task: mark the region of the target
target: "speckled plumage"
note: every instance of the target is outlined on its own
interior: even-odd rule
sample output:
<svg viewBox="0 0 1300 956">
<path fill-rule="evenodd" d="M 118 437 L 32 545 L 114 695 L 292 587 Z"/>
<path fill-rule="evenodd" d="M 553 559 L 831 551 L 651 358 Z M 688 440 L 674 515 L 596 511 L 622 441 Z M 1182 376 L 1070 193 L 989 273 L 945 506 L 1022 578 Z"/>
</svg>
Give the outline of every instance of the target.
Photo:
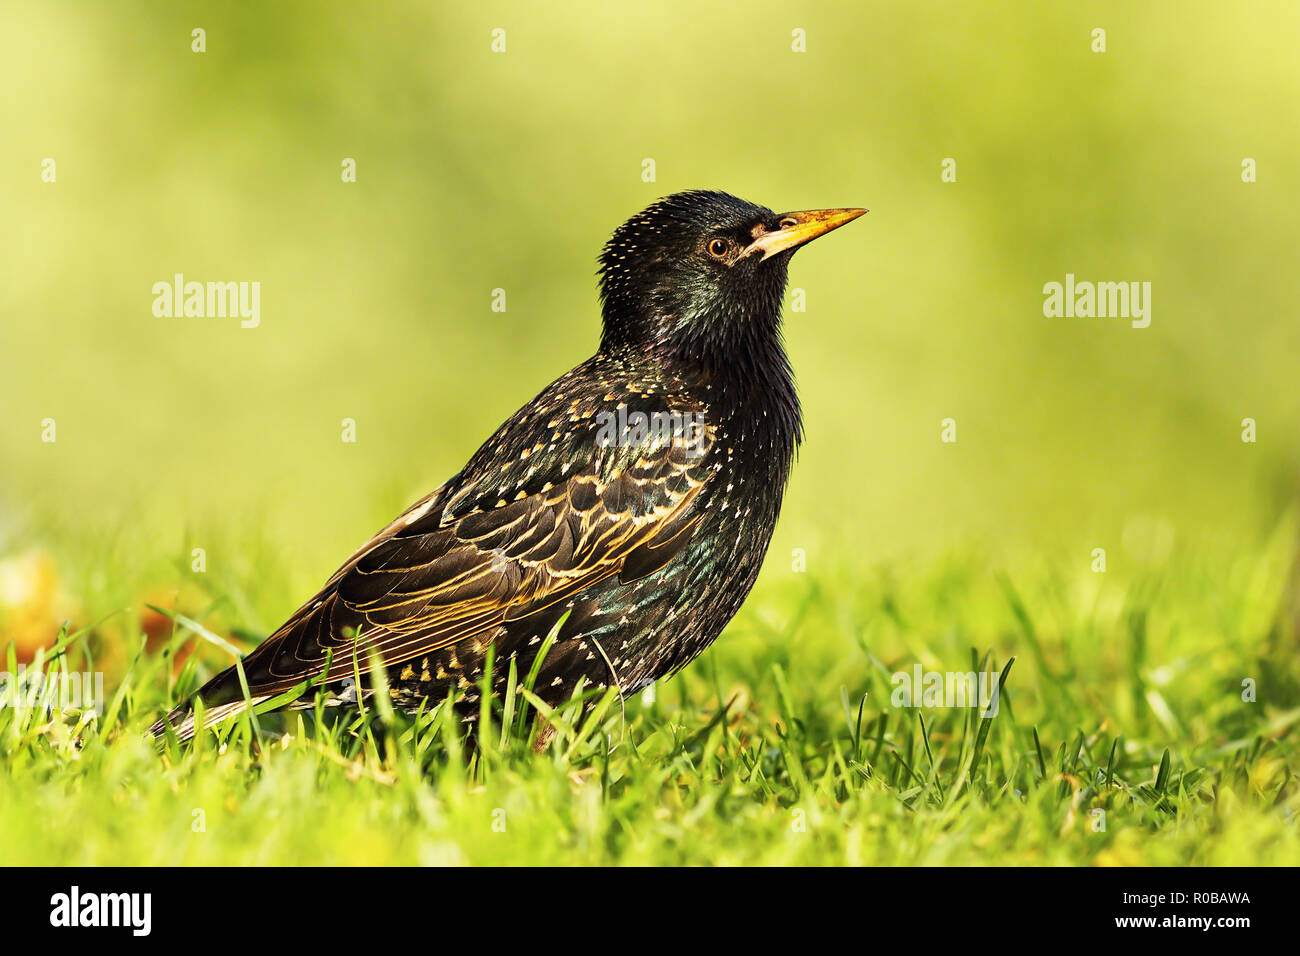
<svg viewBox="0 0 1300 956">
<path fill-rule="evenodd" d="M 548 634 L 556 635 L 535 682 L 535 693 L 553 705 L 570 696 L 578 681 L 630 693 L 688 663 L 717 637 L 750 592 L 772 535 L 801 433 L 800 410 L 780 335 L 780 310 L 792 248 L 766 252 L 790 220 L 721 192 L 689 192 L 666 197 L 618 228 L 601 253 L 603 332 L 599 352 L 552 383 L 501 426 L 460 472 L 364 544 L 305 605 L 242 662 L 253 700 L 268 699 L 313 677 L 346 703 L 354 668 L 367 672 L 372 653 L 383 661 L 394 704 L 412 711 L 456 693 L 467 713 L 476 711 L 487 647 L 495 647 L 494 694 L 503 692 L 510 657 L 525 675 Z M 211 722 L 241 707 L 244 697 L 233 668 L 215 677 L 199 691 Z M 167 717 L 183 738 L 195 730 L 187 705 Z M 637 430 L 638 412 L 665 427 Z"/>
</svg>

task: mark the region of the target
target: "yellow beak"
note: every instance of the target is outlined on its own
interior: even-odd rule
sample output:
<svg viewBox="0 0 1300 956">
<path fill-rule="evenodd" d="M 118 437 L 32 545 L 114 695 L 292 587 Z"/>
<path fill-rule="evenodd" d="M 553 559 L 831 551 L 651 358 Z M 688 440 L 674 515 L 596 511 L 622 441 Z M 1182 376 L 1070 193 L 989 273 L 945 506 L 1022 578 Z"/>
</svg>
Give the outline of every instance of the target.
<svg viewBox="0 0 1300 956">
<path fill-rule="evenodd" d="M 795 248 L 837 228 L 865 214 L 868 210 L 861 208 L 833 208 L 782 213 L 778 218 L 780 226 L 778 230 L 761 234 L 745 249 L 742 258 L 760 250 L 762 254 L 760 261 L 785 250 Z"/>
</svg>

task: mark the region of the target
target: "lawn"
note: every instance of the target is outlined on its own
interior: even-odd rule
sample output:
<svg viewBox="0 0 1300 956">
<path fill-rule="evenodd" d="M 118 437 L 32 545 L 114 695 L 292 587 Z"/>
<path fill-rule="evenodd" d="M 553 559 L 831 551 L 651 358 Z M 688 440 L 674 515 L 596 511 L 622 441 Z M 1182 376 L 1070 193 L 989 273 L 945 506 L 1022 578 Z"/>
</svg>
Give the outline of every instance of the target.
<svg viewBox="0 0 1300 956">
<path fill-rule="evenodd" d="M 88 627 L 75 624 L 29 668 L 108 672 L 100 715 L 8 707 L 0 711 L 0 862 L 7 864 L 898 864 L 1271 865 L 1299 863 L 1296 724 L 1300 722 L 1300 657 L 1297 653 L 1294 520 L 1250 547 L 1135 549 L 1098 574 L 1087 556 L 995 558 L 974 547 L 928 561 L 877 566 L 827 559 L 798 574 L 772 559 L 746 607 L 713 648 L 648 699 L 590 695 L 549 715 L 559 732 L 545 753 L 533 753 L 534 715 L 525 692 L 486 713 L 468 738 L 440 706 L 413 720 L 372 706 L 364 713 L 270 715 L 231 721 L 190 745 L 155 746 L 144 733 L 152 719 L 230 657 L 203 635 L 222 630 L 247 649 L 254 639 L 238 623 L 265 617 L 265 588 L 251 595 L 206 583 L 208 603 L 159 614 L 128 598 L 144 584 L 93 572 L 79 576 L 86 606 L 126 608 Z M 896 707 L 893 674 L 922 670 L 1006 673 L 995 717 L 970 707 Z M 185 567 L 176 567 L 178 606 L 186 604 Z M 8 671 L 20 664 L 10 644 Z"/>
</svg>

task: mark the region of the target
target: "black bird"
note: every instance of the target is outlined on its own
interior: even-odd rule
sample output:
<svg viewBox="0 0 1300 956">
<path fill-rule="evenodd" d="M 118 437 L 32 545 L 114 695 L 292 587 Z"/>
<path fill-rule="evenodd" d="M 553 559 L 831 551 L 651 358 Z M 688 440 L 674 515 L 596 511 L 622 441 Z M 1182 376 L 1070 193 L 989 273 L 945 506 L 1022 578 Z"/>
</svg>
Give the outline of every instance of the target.
<svg viewBox="0 0 1300 956">
<path fill-rule="evenodd" d="M 714 641 L 750 592 L 769 544 L 802 431 L 800 408 L 779 325 L 789 260 L 799 246 L 864 214 L 855 208 L 776 213 L 723 192 L 690 191 L 667 196 L 625 222 L 605 245 L 598 265 L 604 330 L 597 353 L 553 382 L 500 427 L 453 478 L 414 505 L 357 550 L 312 598 L 242 662 L 252 703 L 260 703 L 313 679 L 339 703 L 355 702 L 354 672 L 369 673 L 372 659 L 382 661 L 394 706 L 411 712 L 456 695 L 463 713 L 476 713 L 487 649 L 494 647 L 493 694 L 503 693 L 510 657 L 526 675 L 544 641 L 555 632 L 535 682 L 535 693 L 552 705 L 569 698 L 578 680 L 627 695 L 683 666 Z M 200 689 L 207 725 L 247 706 L 236 668 L 227 669 Z M 197 731 L 191 705 L 183 705 L 152 727 L 160 735 L 168 722 L 183 740 Z"/>
</svg>

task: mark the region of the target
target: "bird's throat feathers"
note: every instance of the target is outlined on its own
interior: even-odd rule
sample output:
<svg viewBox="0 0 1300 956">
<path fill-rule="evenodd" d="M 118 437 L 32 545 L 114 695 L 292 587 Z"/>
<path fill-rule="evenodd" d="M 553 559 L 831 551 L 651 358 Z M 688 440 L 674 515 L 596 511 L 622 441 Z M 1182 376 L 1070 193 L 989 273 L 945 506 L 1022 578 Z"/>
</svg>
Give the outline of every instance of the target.
<svg viewBox="0 0 1300 956">
<path fill-rule="evenodd" d="M 684 290 L 687 294 L 651 291 L 633 301 L 617 296 L 606 296 L 602 353 L 649 356 L 661 369 L 706 400 L 714 415 L 728 419 L 735 428 L 766 433 L 768 449 L 786 451 L 784 465 L 787 469 L 802 438 L 802 419 L 792 369 L 784 347 L 781 326 L 781 308 L 786 282 L 785 264 L 780 262 L 762 282 L 749 286 L 742 295 L 711 296 L 706 289 Z M 638 308 L 646 311 L 636 316 L 623 311 Z M 627 336 L 628 330 L 638 330 L 644 334 Z"/>
</svg>

